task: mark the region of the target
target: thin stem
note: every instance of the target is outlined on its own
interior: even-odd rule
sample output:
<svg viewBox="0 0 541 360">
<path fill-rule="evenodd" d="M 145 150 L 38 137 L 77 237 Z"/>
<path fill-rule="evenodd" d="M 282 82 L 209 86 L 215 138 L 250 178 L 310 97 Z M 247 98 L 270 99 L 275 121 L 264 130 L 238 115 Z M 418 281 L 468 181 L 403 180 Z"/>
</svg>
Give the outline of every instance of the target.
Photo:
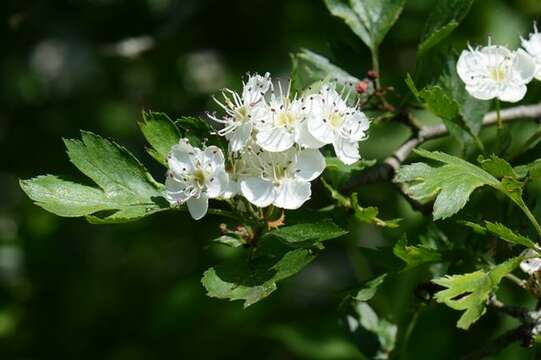
<svg viewBox="0 0 541 360">
<path fill-rule="evenodd" d="M 411 335 L 412 334 L 417 322 L 420 313 L 422 308 L 418 306 L 415 311 L 409 324 L 404 335 L 400 353 L 401 357 L 405 357 Z"/>
<path fill-rule="evenodd" d="M 380 73 L 379 56 L 377 47 L 371 50 L 372 62 L 372 67 L 373 69 L 376 73 L 375 84 L 376 90 L 380 88 Z"/>
<path fill-rule="evenodd" d="M 499 99 L 496 99 L 496 121 L 498 129 L 501 129 L 503 125 L 501 117 L 501 104 Z"/>
<path fill-rule="evenodd" d="M 505 275 L 506 276 L 504 277 L 513 282 L 518 286 L 524 289 L 525 287 L 526 289 L 526 281 L 522 279 L 521 279 L 514 275 L 510 273 Z"/>
<path fill-rule="evenodd" d="M 530 146 L 531 147 L 538 142 L 541 138 L 541 126 L 536 132 L 529 137 L 525 143 L 512 153 L 509 155 L 508 159 L 509 161 L 513 160 L 520 155 L 525 152 L 529 150 Z"/>
<path fill-rule="evenodd" d="M 525 205 L 523 206 L 521 206 L 521 208 L 532 224 L 535 228 L 539 236 L 541 237 L 541 227 L 540 225 L 533 214 L 531 212 L 529 208 Z"/>
</svg>

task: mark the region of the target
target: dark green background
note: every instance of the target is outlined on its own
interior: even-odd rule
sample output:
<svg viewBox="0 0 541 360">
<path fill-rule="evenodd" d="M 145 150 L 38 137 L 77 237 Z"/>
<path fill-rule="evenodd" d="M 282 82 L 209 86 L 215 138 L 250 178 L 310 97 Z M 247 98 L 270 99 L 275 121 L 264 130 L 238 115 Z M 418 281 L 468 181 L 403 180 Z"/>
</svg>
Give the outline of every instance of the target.
<svg viewBox="0 0 541 360">
<path fill-rule="evenodd" d="M 244 311 L 241 305 L 208 298 L 198 279 L 206 268 L 231 255 L 228 250 L 209 241 L 218 234 L 219 219 L 209 216 L 197 223 L 181 213 L 160 214 L 133 224 L 93 226 L 80 219 L 60 219 L 31 204 L 18 187 L 17 179 L 48 173 L 76 175 L 65 155 L 61 137 L 77 137 L 81 128 L 118 140 L 146 164 L 158 180 L 165 172 L 144 153 L 144 140 L 136 127 L 142 108 L 165 112 L 173 117 L 202 114 L 213 107 L 209 96 L 223 86 L 238 88 L 243 73 L 268 71 L 286 77 L 290 68 L 289 54 L 305 47 L 324 54 L 360 78 L 369 69 L 370 55 L 362 43 L 338 20 L 328 15 L 322 1 L 310 0 L 119 0 L 25 1 L 2 1 L 0 32 L 0 286 L 0 359 L 242 359 L 357 359 L 355 344 L 340 324 L 337 308 L 343 291 L 382 272 L 380 260 L 357 248 L 395 243 L 403 230 L 382 232 L 370 226 L 352 226 L 352 236 L 330 243 L 324 254 L 298 276 L 285 282 L 272 296 Z M 459 314 L 435 303 L 424 306 L 408 347 L 408 359 L 455 359 L 513 325 L 513 321 L 496 314 L 487 315 L 468 333 L 454 328 Z M 497 42 L 516 47 L 520 33 L 525 35 L 541 12 L 539 0 L 479 0 L 460 28 L 447 43 L 461 50 L 469 39 L 472 44 L 483 43 L 489 34 Z M 414 71 L 415 49 L 426 19 L 437 0 L 409 0 L 402 16 L 388 36 L 381 51 L 383 83 L 393 85 L 404 95 L 404 73 Z M 373 304 L 378 311 L 404 331 L 415 309 L 422 305 L 413 292 L 418 283 L 431 279 L 427 270 L 418 270 L 389 281 Z M 406 215 L 411 238 L 425 220 L 413 213 L 390 185 L 380 185 L 361 190 L 361 203 L 380 206 L 384 218 Z M 399 125 L 388 124 L 372 130 L 370 141 L 363 148 L 367 158 L 382 158 L 407 134 Z M 109 54 L 107 45 L 130 37 L 148 35 L 157 38 L 156 47 L 132 59 Z M 517 359 L 534 357 L 516 344 L 498 358 Z M 522 302 L 523 294 L 507 293 L 505 298 Z M 441 225 L 452 233 L 457 225 L 449 220 Z"/>
</svg>

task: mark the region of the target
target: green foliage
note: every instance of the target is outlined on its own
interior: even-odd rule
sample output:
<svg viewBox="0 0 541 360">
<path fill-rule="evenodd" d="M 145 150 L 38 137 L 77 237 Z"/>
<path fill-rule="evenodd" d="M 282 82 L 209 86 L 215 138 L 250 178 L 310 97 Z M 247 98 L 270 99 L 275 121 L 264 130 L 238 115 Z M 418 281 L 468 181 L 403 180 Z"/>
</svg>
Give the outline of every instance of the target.
<svg viewBox="0 0 541 360">
<path fill-rule="evenodd" d="M 405 235 L 393 246 L 393 253 L 399 258 L 403 260 L 406 264 L 405 270 L 411 269 L 421 265 L 434 263 L 441 262 L 443 258 L 441 253 L 437 249 L 430 248 L 424 245 L 414 246 L 407 244 L 407 238 Z"/>
<path fill-rule="evenodd" d="M 520 263 L 525 258 L 521 257 L 515 257 L 500 264 L 487 271 L 481 270 L 471 273 L 459 275 L 447 276 L 437 279 L 431 280 L 436 284 L 447 288 L 435 294 L 435 298 L 438 302 L 443 303 L 455 310 L 465 310 L 457 323 L 457 327 L 466 330 L 482 316 L 486 311 L 486 305 L 490 295 L 497 290 L 499 284 L 503 277 L 513 271 Z"/>
<path fill-rule="evenodd" d="M 454 31 L 462 21 L 468 13 L 474 0 L 439 0 L 436 3 L 427 20 L 421 41 L 418 48 L 419 56 L 425 56 L 429 50 L 440 43 Z"/>
<path fill-rule="evenodd" d="M 348 232 L 340 228 L 329 219 L 325 219 L 316 223 L 306 223 L 287 226 L 265 233 L 262 239 L 265 239 L 270 237 L 279 239 L 281 241 L 291 246 L 298 247 L 303 247 L 310 246 L 316 243 L 340 237 L 348 233 Z"/>
<path fill-rule="evenodd" d="M 397 173 L 396 181 L 406 185 L 406 192 L 414 199 L 423 202 L 436 198 L 434 205 L 433 216 L 435 220 L 447 218 L 455 214 L 464 207 L 468 200 L 470 195 L 476 188 L 487 185 L 500 189 L 500 182 L 482 169 L 464 160 L 441 152 L 431 152 L 424 150 L 416 150 L 416 153 L 426 158 L 441 162 L 446 165 L 435 168 L 423 163 L 418 163 L 402 166 Z"/>
<path fill-rule="evenodd" d="M 93 187 L 70 181 L 64 180 L 56 176 L 49 175 L 21 181 L 21 187 L 36 204 L 51 212 L 60 216 L 73 217 L 87 216 L 88 221 L 96 223 L 108 223 L 132 221 L 151 214 L 168 208 L 168 204 L 162 196 L 161 190 L 162 186 L 156 182 L 143 166 L 124 148 L 112 142 L 92 133 L 82 131 L 82 140 L 66 139 L 65 143 L 70 160 L 80 171 L 96 183 L 100 187 Z"/>
<path fill-rule="evenodd" d="M 166 114 L 157 112 L 145 111 L 143 114 L 143 121 L 139 122 L 140 128 L 145 138 L 152 147 L 147 149 L 147 150 L 150 155 L 165 166 L 167 162 L 166 158 L 173 145 L 177 144 L 180 138 L 179 131 L 173 122 Z"/>
<path fill-rule="evenodd" d="M 497 236 L 501 239 L 514 245 L 521 245 L 533 249 L 539 249 L 539 246 L 527 237 L 516 233 L 512 230 L 506 226 L 500 223 L 494 222 L 485 221 L 485 228 L 481 225 L 470 222 L 463 222 L 463 224 L 471 228 L 476 232 L 483 235 L 489 232 Z"/>
<path fill-rule="evenodd" d="M 400 219 L 383 220 L 378 217 L 379 213 L 379 209 L 376 207 L 363 207 L 359 205 L 357 192 L 351 195 L 351 206 L 353 209 L 355 218 L 360 221 L 373 224 L 378 226 L 383 227 L 395 228 L 399 226 Z"/>
<path fill-rule="evenodd" d="M 388 274 L 383 274 L 365 283 L 361 289 L 357 292 L 353 299 L 360 302 L 366 302 L 374 297 L 379 287 L 385 280 Z"/>
<path fill-rule="evenodd" d="M 490 157 L 485 159 L 484 157 L 480 156 L 478 160 L 482 168 L 489 173 L 495 177 L 500 179 L 506 177 L 514 179 L 518 179 L 518 175 L 510 164 L 506 160 L 496 156 L 497 155 L 491 155 Z"/>
<path fill-rule="evenodd" d="M 361 40 L 373 51 L 377 49 L 383 40 L 389 30 L 397 20 L 405 4 L 405 0 L 324 0 L 331 14 L 342 19 Z"/>
<path fill-rule="evenodd" d="M 310 85 L 324 81 L 334 81 L 339 85 L 347 88 L 352 91 L 355 85 L 361 80 L 332 63 L 325 57 L 316 53 L 306 49 L 302 49 L 299 53 L 292 55 L 293 63 L 292 78 L 294 91 L 303 92 Z"/>
<path fill-rule="evenodd" d="M 302 248 L 275 254 L 267 254 L 254 257 L 247 256 L 240 260 L 231 261 L 208 269 L 203 275 L 202 283 L 206 290 L 207 296 L 230 300 L 243 300 L 245 308 L 263 299 L 277 289 L 276 283 L 289 277 L 300 271 L 310 263 L 316 256 L 312 250 Z"/>
</svg>

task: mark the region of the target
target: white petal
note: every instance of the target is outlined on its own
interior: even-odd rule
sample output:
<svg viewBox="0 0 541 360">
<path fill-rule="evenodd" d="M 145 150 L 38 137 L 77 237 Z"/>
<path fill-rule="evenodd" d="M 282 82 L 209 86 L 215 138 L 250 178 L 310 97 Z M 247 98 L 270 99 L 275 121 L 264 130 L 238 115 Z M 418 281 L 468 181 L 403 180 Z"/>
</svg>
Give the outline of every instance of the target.
<svg viewBox="0 0 541 360">
<path fill-rule="evenodd" d="M 257 133 L 256 139 L 256 143 L 262 148 L 267 151 L 272 152 L 279 152 L 284 151 L 290 148 L 294 143 L 294 134 L 290 133 L 285 127 L 277 127 L 272 129 L 266 130 L 262 130 Z"/>
<path fill-rule="evenodd" d="M 535 63 L 532 57 L 522 49 L 516 50 L 516 52 L 513 64 L 513 69 L 517 75 L 519 80 L 523 83 L 527 83 L 531 81 L 535 73 L 536 67 Z"/>
<path fill-rule="evenodd" d="M 198 220 L 205 216 L 207 212 L 208 208 L 208 198 L 206 194 L 202 193 L 197 199 L 193 197 L 187 200 L 187 205 L 189 212 L 193 219 Z"/>
<path fill-rule="evenodd" d="M 236 152 L 242 150 L 248 143 L 250 139 L 252 130 L 252 124 L 247 122 L 240 125 L 233 131 L 226 136 L 229 142 L 229 147 L 230 151 Z"/>
<path fill-rule="evenodd" d="M 482 86 L 476 85 L 466 85 L 466 89 L 471 96 L 480 100 L 489 100 L 494 98 L 498 96 L 499 92 L 498 87 L 492 84 L 486 83 L 488 84 L 482 84 Z"/>
<path fill-rule="evenodd" d="M 328 119 L 324 119 L 323 115 L 319 114 L 310 114 L 306 120 L 308 124 L 308 129 L 311 135 L 317 140 L 323 143 L 328 144 L 334 141 L 336 136 L 334 130 L 328 123 Z"/>
<path fill-rule="evenodd" d="M 250 76 L 243 89 L 242 98 L 246 106 L 247 105 L 252 105 L 259 102 L 263 97 L 262 93 L 265 94 L 269 89 L 271 85 L 270 73 L 266 73 L 264 77 L 257 74 Z"/>
<path fill-rule="evenodd" d="M 311 194 L 311 187 L 309 182 L 300 180 L 287 179 L 287 180 L 282 181 L 280 185 L 276 188 L 276 197 L 273 203 L 277 207 L 285 209 L 298 209 L 310 198 Z"/>
<path fill-rule="evenodd" d="M 168 167 L 173 173 L 178 175 L 193 171 L 194 167 L 193 160 L 196 155 L 197 149 L 188 144 L 182 142 L 178 144 L 173 146 L 168 158 Z"/>
<path fill-rule="evenodd" d="M 529 274 L 533 274 L 541 270 L 541 259 L 539 258 L 530 258 L 532 259 L 528 259 L 521 262 L 520 265 L 521 270 Z"/>
<path fill-rule="evenodd" d="M 311 181 L 317 178 L 324 170 L 326 165 L 325 160 L 322 154 L 318 150 L 312 149 L 305 149 L 301 150 L 297 157 L 295 165 L 295 173 L 297 178 L 307 181 Z"/>
<path fill-rule="evenodd" d="M 517 102 L 523 99 L 527 91 L 527 89 L 526 85 L 520 85 L 510 84 L 503 90 L 504 91 L 500 94 L 499 99 L 506 102 Z"/>
<path fill-rule="evenodd" d="M 244 197 L 251 203 L 257 206 L 262 208 L 270 205 L 273 201 L 275 196 L 273 183 L 262 179 L 257 177 L 251 177 L 242 180 L 240 184 L 241 191 Z"/>
<path fill-rule="evenodd" d="M 348 136 L 346 137 L 353 141 L 360 141 L 366 139 L 366 132 L 369 127 L 369 121 L 365 114 L 359 111 L 355 111 L 352 115 L 347 116 L 341 128 L 341 133 Z"/>
<path fill-rule="evenodd" d="M 296 137 L 295 141 L 301 146 L 313 149 L 318 149 L 325 145 L 325 143 L 319 141 L 309 132 L 308 128 L 307 121 L 303 121 L 296 129 L 295 137 Z"/>
<path fill-rule="evenodd" d="M 358 142 L 354 141 L 350 141 L 343 138 L 339 138 L 333 144 L 334 149 L 338 159 L 342 161 L 345 165 L 350 165 L 354 163 L 360 159 L 358 148 Z"/>
<path fill-rule="evenodd" d="M 475 64 L 479 61 L 478 55 L 474 52 L 467 50 L 463 50 L 457 62 L 457 72 L 460 78 L 464 83 L 468 84 L 471 80 L 472 75 L 476 75 L 472 72 L 476 72 L 476 68 Z"/>
<path fill-rule="evenodd" d="M 179 181 L 173 176 L 168 175 L 165 182 L 165 186 L 166 190 L 165 191 L 166 199 L 172 204 L 182 203 L 186 201 L 189 197 L 184 191 L 185 187 L 185 183 Z"/>
<path fill-rule="evenodd" d="M 228 177 L 224 170 L 220 170 L 212 174 L 209 174 L 209 177 L 206 182 L 206 191 L 209 198 L 216 198 L 221 196 L 223 192 L 228 181 Z"/>
<path fill-rule="evenodd" d="M 216 146 L 210 146 L 205 149 L 203 153 L 204 157 L 204 162 L 206 165 L 210 165 L 212 169 L 218 168 L 224 166 L 224 161 L 225 161 L 223 153 L 221 149 Z"/>
<path fill-rule="evenodd" d="M 240 193 L 240 185 L 238 181 L 233 180 L 231 176 L 228 176 L 228 179 L 223 189 L 222 197 L 225 199 L 229 199 L 235 196 Z"/>
</svg>

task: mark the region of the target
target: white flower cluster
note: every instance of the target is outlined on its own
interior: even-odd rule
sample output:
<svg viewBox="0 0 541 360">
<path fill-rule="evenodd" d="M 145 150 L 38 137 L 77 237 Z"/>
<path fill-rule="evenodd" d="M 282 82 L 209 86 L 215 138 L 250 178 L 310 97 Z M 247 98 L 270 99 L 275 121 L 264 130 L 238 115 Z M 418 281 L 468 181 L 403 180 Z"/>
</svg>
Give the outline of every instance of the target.
<svg viewBox="0 0 541 360">
<path fill-rule="evenodd" d="M 209 198 L 230 198 L 240 194 L 252 204 L 261 208 L 271 205 L 285 209 L 297 209 L 311 197 L 311 181 L 317 178 L 325 168 L 325 160 L 319 149 L 331 143 L 337 156 L 345 164 L 352 164 L 360 159 L 358 142 L 366 139 L 369 121 L 365 114 L 353 106 L 348 105 L 348 98 L 337 92 L 333 85 L 323 85 L 319 92 L 302 97 L 290 94 L 290 89 L 284 92 L 280 84 L 276 93 L 269 75 L 261 76 L 256 74 L 249 76 L 240 93 L 227 89 L 222 92 L 223 99 L 213 99 L 226 112 L 221 116 L 209 115 L 211 119 L 221 124 L 222 128 L 216 132 L 228 140 L 228 151 L 227 164 L 222 150 L 214 146 L 199 149 L 191 146 L 185 138 L 174 146 L 168 157 L 169 170 L 166 182 L 166 197 L 173 204 L 186 204 L 193 218 L 200 219 L 207 213 Z"/>
<path fill-rule="evenodd" d="M 465 84 L 469 94 L 477 99 L 488 100 L 496 98 L 502 101 L 511 102 L 517 102 L 523 99 L 527 91 L 527 85 L 534 77 L 541 81 L 541 35 L 534 24 L 534 32 L 529 35 L 528 39 L 522 38 L 522 48 L 512 51 L 503 46 L 491 45 L 489 40 L 488 46 L 477 48 L 470 47 L 462 52 L 457 63 L 457 71 L 459 76 Z"/>
</svg>

